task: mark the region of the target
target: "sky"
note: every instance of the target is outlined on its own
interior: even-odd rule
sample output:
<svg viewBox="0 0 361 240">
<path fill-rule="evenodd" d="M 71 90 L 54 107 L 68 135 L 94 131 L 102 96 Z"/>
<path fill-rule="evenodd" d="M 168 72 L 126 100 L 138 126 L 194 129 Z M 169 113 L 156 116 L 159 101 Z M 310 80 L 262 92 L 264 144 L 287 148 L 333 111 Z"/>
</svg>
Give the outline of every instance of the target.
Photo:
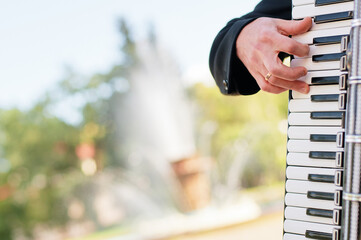
<svg viewBox="0 0 361 240">
<path fill-rule="evenodd" d="M 86 75 L 107 71 L 119 58 L 120 38 L 116 27 L 117 19 L 122 17 L 127 20 L 137 40 L 144 38 L 150 25 L 154 27 L 158 40 L 167 51 L 174 57 L 186 79 L 202 79 L 213 85 L 208 68 L 208 55 L 213 40 L 219 30 L 231 19 L 242 15 L 252 10 L 258 1 L 254 0 L 225 0 L 221 1 L 209 0 L 184 0 L 180 1 L 162 0 L 56 0 L 14 0 L 8 1 L 0 0 L 0 77 L 1 81 L 0 94 L 0 108 L 6 108 L 17 107 L 23 109 L 29 108 L 49 89 L 53 88 L 65 75 L 65 67 L 69 66 L 77 72 Z"/>
</svg>

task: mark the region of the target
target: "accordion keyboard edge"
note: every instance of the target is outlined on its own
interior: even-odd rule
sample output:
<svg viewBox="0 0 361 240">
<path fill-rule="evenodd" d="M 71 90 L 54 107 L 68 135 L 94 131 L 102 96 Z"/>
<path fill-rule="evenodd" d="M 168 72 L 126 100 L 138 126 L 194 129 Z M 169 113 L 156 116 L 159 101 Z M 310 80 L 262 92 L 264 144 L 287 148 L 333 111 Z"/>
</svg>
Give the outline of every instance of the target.
<svg viewBox="0 0 361 240">
<path fill-rule="evenodd" d="M 300 80 L 304 81 L 310 85 L 310 94 L 304 94 L 290 91 L 289 104 L 287 156 L 284 220 L 284 229 L 283 240 L 289 240 L 314 239 L 341 240 L 343 227 L 342 220 L 345 165 L 345 128 L 346 122 L 348 69 L 347 48 L 350 41 L 351 22 L 354 14 L 354 1 L 346 0 L 293 0 L 293 6 L 292 13 L 293 19 L 301 19 L 307 17 L 312 17 L 313 25 L 309 32 L 293 37 L 295 40 L 310 45 L 310 53 L 306 58 L 295 57 L 291 62 L 291 66 L 305 66 L 308 70 L 308 74 Z"/>
</svg>

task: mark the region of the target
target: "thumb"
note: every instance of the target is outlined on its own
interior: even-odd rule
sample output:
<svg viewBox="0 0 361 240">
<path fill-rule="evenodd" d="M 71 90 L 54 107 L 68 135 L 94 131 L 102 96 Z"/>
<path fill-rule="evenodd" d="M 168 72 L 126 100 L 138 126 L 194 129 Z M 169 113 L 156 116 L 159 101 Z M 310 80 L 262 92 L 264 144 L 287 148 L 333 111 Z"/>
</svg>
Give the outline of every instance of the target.
<svg viewBox="0 0 361 240">
<path fill-rule="evenodd" d="M 296 35 L 304 33 L 308 31 L 312 26 L 312 19 L 309 17 L 308 17 L 301 20 L 280 20 L 280 18 L 277 22 L 277 25 L 279 32 L 285 35 Z"/>
</svg>

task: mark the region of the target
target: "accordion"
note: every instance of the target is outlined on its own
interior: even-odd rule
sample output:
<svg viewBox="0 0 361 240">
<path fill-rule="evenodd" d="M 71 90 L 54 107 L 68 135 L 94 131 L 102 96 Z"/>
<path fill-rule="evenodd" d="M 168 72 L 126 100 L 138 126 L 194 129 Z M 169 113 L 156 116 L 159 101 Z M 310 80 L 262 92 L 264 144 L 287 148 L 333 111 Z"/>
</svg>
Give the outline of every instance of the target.
<svg viewBox="0 0 361 240">
<path fill-rule="evenodd" d="M 285 189 L 284 232 L 283 240 L 317 239 L 338 240 L 361 240 L 361 140 L 361 0 L 293 0 L 292 19 L 301 19 L 309 16 L 313 18 L 313 26 L 309 32 L 292 37 L 300 42 L 310 45 L 310 54 L 306 57 L 295 57 L 291 62 L 291 66 L 305 66 L 308 70 L 308 74 L 301 79 L 310 85 L 310 91 L 307 95 L 290 90 L 289 105 L 286 178 Z"/>
</svg>

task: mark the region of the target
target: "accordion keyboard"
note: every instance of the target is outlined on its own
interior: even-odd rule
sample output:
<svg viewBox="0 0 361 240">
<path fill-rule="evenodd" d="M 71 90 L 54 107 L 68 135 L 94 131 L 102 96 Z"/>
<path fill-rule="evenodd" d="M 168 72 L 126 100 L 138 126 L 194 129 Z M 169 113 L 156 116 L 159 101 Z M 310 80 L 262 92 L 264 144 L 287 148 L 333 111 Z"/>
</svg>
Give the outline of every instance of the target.
<svg viewBox="0 0 361 240">
<path fill-rule="evenodd" d="M 313 17 L 313 26 L 309 32 L 292 37 L 300 42 L 310 45 L 310 54 L 306 57 L 295 57 L 291 62 L 291 66 L 305 66 L 308 70 L 308 74 L 300 80 L 304 81 L 310 85 L 310 92 L 306 95 L 291 90 L 289 103 L 286 184 L 283 240 L 320 239 L 339 240 L 341 227 L 344 153 L 346 96 L 347 78 L 347 59 L 346 52 L 349 40 L 354 3 L 348 0 L 293 0 L 293 8 L 292 13 L 293 19 L 301 19 L 305 17 Z"/>
</svg>

